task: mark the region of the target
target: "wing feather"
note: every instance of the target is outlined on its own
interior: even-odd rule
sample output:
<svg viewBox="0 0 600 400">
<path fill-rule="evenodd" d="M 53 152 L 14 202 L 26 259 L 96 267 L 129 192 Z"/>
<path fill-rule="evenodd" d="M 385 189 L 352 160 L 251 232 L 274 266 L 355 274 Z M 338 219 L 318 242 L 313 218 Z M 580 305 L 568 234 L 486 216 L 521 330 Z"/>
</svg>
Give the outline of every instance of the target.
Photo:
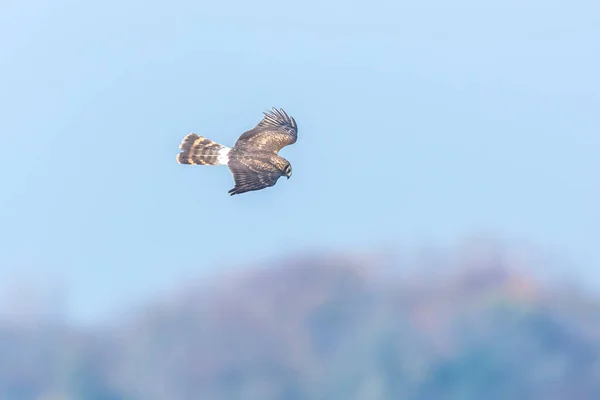
<svg viewBox="0 0 600 400">
<path fill-rule="evenodd" d="M 259 190 L 275 185 L 278 179 L 283 175 L 281 171 L 269 163 L 247 157 L 235 157 L 230 160 L 228 165 L 234 179 L 235 185 L 228 193 L 231 195 L 239 194 L 250 191 Z"/>
<path fill-rule="evenodd" d="M 293 117 L 291 117 L 282 109 L 278 110 L 274 108 L 272 110 L 264 113 L 264 117 L 254 128 L 243 133 L 235 143 L 234 148 L 241 150 L 256 151 L 263 151 L 277 154 L 283 147 L 293 144 L 297 141 L 297 124 Z"/>
</svg>

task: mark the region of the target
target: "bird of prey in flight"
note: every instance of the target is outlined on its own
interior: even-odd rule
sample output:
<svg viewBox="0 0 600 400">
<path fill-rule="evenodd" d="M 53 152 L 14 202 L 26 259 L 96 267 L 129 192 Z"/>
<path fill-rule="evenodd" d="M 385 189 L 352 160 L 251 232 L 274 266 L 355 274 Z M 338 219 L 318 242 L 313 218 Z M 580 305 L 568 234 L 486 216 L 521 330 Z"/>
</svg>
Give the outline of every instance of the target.
<svg viewBox="0 0 600 400">
<path fill-rule="evenodd" d="M 264 118 L 253 128 L 243 133 L 231 148 L 220 144 L 192 132 L 184 137 L 180 145 L 180 152 L 176 157 L 178 164 L 203 165 L 227 165 L 233 177 L 235 185 L 228 193 L 234 195 L 274 186 L 280 177 L 285 176 L 289 179 L 292 174 L 292 168 L 288 160 L 277 154 L 285 146 L 294 144 L 297 140 L 297 122 L 283 110 L 273 108 L 272 111 L 264 112 Z"/>
</svg>

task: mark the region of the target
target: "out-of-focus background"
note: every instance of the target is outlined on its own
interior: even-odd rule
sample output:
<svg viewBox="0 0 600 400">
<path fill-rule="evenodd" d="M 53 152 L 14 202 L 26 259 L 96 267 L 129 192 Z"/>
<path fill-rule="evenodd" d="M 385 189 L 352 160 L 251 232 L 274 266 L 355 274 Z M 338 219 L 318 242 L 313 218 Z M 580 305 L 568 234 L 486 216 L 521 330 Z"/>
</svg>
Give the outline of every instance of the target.
<svg viewBox="0 0 600 400">
<path fill-rule="evenodd" d="M 295 2 L 155 2 L 5 1 L 0 8 L 0 400 L 357 399 L 600 399 L 600 158 L 600 5 L 593 1 L 445 1 Z M 299 142 L 280 153 L 291 161 L 295 175 L 266 190 L 228 197 L 233 181 L 226 168 L 181 166 L 175 160 L 181 138 L 193 131 L 229 146 L 271 107 L 282 107 L 299 122 Z"/>
</svg>

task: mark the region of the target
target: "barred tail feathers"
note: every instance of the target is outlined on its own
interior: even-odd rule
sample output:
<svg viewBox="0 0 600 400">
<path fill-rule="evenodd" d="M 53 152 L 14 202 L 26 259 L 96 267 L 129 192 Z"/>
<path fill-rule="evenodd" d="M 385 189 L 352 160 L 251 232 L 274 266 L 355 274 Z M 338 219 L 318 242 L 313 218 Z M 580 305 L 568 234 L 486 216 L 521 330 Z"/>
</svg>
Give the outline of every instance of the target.
<svg viewBox="0 0 600 400">
<path fill-rule="evenodd" d="M 206 138 L 190 132 L 182 141 L 180 145 L 181 152 L 176 157 L 178 163 L 182 164 L 201 165 L 227 165 L 229 158 L 229 152 L 231 149 L 218 143 L 212 141 Z"/>
</svg>

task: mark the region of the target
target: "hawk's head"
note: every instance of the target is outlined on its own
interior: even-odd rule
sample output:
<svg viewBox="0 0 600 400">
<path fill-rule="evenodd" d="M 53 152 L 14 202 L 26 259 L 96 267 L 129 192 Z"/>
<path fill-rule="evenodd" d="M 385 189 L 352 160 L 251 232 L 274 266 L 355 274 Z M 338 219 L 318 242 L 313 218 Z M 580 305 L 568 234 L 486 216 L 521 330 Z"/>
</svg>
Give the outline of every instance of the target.
<svg viewBox="0 0 600 400">
<path fill-rule="evenodd" d="M 286 176 L 288 180 L 291 177 L 292 173 L 292 168 L 290 163 L 288 161 L 285 166 L 283 171 L 285 176 Z"/>
</svg>

